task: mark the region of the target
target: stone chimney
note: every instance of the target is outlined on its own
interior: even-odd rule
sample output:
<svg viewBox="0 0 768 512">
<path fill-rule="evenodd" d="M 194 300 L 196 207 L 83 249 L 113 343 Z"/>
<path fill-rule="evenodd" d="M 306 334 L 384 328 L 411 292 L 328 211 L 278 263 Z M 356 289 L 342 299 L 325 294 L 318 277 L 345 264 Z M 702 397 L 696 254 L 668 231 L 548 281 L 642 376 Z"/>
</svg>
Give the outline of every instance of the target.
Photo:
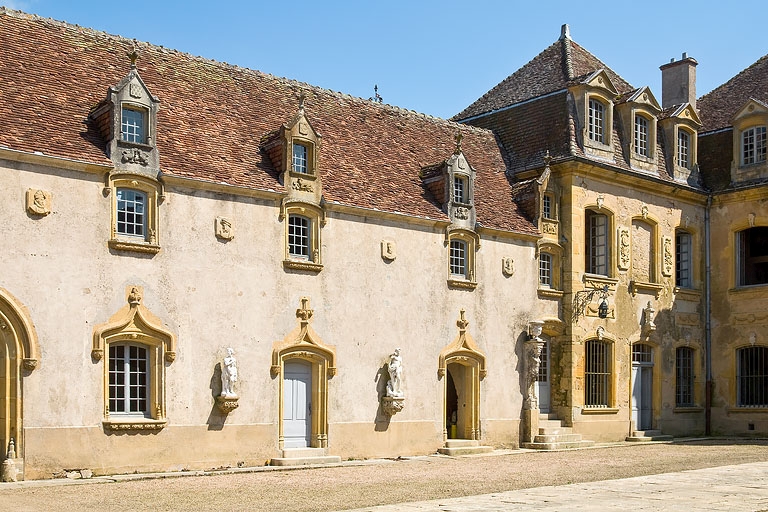
<svg viewBox="0 0 768 512">
<path fill-rule="evenodd" d="M 688 102 L 696 109 L 696 67 L 698 63 L 695 59 L 688 57 L 687 53 L 683 53 L 681 61 L 676 61 L 673 57 L 670 62 L 659 67 L 662 72 L 662 107 L 665 108 L 675 105 Z"/>
</svg>

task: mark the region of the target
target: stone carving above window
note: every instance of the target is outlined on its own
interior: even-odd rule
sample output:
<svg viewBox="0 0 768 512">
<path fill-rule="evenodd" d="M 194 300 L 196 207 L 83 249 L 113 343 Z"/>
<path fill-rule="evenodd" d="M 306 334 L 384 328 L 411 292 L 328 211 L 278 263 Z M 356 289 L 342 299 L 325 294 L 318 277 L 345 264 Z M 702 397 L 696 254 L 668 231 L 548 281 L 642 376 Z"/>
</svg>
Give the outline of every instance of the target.
<svg viewBox="0 0 768 512">
<path fill-rule="evenodd" d="M 628 228 L 624 227 L 620 227 L 618 230 L 618 236 L 619 252 L 618 264 L 619 270 L 625 271 L 630 268 L 631 260 L 630 232 Z"/>
<path fill-rule="evenodd" d="M 232 222 L 230 219 L 223 217 L 216 217 L 215 228 L 215 233 L 217 238 L 228 241 L 234 239 L 234 232 Z"/>
<path fill-rule="evenodd" d="M 381 240 L 381 256 L 384 260 L 389 261 L 394 261 L 397 256 L 396 245 L 394 241 L 388 240 Z"/>
</svg>

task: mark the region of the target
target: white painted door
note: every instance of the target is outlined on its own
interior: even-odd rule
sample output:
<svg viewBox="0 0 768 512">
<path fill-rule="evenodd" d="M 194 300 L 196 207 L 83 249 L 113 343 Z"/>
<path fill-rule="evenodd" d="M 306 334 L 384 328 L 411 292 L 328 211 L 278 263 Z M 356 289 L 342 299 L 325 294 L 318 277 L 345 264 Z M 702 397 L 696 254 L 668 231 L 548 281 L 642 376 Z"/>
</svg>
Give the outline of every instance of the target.
<svg viewBox="0 0 768 512">
<path fill-rule="evenodd" d="M 283 422 L 284 448 L 302 448 L 310 446 L 309 442 L 311 419 L 311 366 L 302 362 L 286 362 L 284 366 L 284 391 Z"/>
<path fill-rule="evenodd" d="M 652 428 L 652 375 L 653 367 L 649 366 L 634 364 L 632 368 L 632 416 L 636 430 L 648 430 Z"/>
<path fill-rule="evenodd" d="M 549 345 L 548 341 L 544 343 L 541 354 L 541 360 L 536 385 L 540 412 L 547 413 L 550 411 L 550 368 Z"/>
</svg>

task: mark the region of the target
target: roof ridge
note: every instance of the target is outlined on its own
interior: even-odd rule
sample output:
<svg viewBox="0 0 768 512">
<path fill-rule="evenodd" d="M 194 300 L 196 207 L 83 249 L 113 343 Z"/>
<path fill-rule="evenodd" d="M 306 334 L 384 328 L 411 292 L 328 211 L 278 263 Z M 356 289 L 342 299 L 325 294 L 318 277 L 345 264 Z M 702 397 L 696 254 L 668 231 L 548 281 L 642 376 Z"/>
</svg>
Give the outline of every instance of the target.
<svg viewBox="0 0 768 512">
<path fill-rule="evenodd" d="M 563 58 L 565 66 L 566 77 L 566 81 L 572 81 L 574 78 L 573 66 L 571 52 L 571 41 L 570 37 L 563 37 L 559 40 L 563 42 Z"/>
<path fill-rule="evenodd" d="M 70 29 L 96 37 L 106 38 L 140 46 L 146 46 L 182 56 L 221 68 L 235 70 L 260 76 L 292 87 L 296 87 L 312 92 L 329 94 L 335 97 L 365 104 L 370 106 L 424 119 L 436 124 L 443 124 L 477 133 L 491 132 L 487 129 L 466 125 L 450 120 L 395 105 L 378 103 L 368 99 L 329 89 L 286 77 L 281 77 L 255 69 L 250 68 L 193 54 L 172 48 L 115 34 L 51 18 L 47 18 L 2 6 L 0 6 L 0 15 L 7 15 L 18 19 L 42 22 L 53 26 Z"/>
</svg>

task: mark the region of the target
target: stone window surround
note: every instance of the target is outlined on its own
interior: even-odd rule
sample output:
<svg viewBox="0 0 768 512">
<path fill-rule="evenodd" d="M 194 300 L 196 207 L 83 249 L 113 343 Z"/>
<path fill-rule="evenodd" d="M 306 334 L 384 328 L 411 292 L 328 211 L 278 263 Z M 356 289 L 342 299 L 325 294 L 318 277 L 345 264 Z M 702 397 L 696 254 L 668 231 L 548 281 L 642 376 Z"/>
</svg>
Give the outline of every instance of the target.
<svg viewBox="0 0 768 512">
<path fill-rule="evenodd" d="M 615 253 L 612 249 L 612 236 L 614 220 L 614 213 L 604 207 L 593 206 L 587 205 L 584 210 L 585 214 L 584 223 L 584 233 L 583 240 L 585 241 L 584 256 L 584 273 L 590 275 L 595 275 L 610 278 L 615 277 L 615 262 L 614 264 Z M 586 245 L 589 241 L 588 225 L 587 224 L 588 212 L 592 212 L 592 214 L 602 215 L 606 217 L 606 236 L 605 249 L 607 253 L 606 258 L 606 274 L 596 274 L 589 270 L 594 270 L 587 265 L 587 258 L 588 254 Z"/>
<path fill-rule="evenodd" d="M 695 268 L 696 263 L 694 258 L 695 234 L 691 229 L 679 227 L 675 229 L 675 236 L 674 240 L 675 248 L 675 284 L 677 288 L 689 290 L 690 289 L 696 289 Z M 678 273 L 678 246 L 677 239 L 678 235 L 687 235 L 688 241 L 689 256 L 688 263 L 688 286 L 683 287 L 678 284 L 677 271 Z"/>
<path fill-rule="evenodd" d="M 743 378 L 741 370 L 740 354 L 744 351 L 756 352 L 756 349 L 763 349 L 759 352 L 763 354 L 768 350 L 768 346 L 764 345 L 748 343 L 734 347 L 734 371 L 733 375 L 735 380 L 732 393 L 732 401 L 734 408 L 743 411 L 751 411 L 760 412 L 768 410 L 768 388 L 764 388 L 757 392 L 758 397 L 757 404 L 744 404 L 745 399 L 742 392 Z M 760 372 L 757 376 L 763 378 L 762 383 L 766 382 L 766 377 L 768 370 L 768 365 L 762 364 L 758 364 L 759 368 L 756 369 Z M 754 371 L 754 365 L 750 365 Z"/>
<path fill-rule="evenodd" d="M 739 162 L 741 167 L 764 164 L 766 161 L 766 151 L 768 144 L 768 140 L 766 136 L 766 124 L 755 124 L 742 129 L 739 135 Z M 752 138 L 753 152 L 750 163 L 745 162 L 746 158 L 745 149 L 745 139 L 749 133 Z"/>
<path fill-rule="evenodd" d="M 303 270 L 317 273 L 323 269 L 322 258 L 321 228 L 327 223 L 324 208 L 307 203 L 297 202 L 282 202 L 279 220 L 284 221 L 284 251 L 283 266 L 287 269 Z M 300 216 L 309 220 L 309 257 L 305 258 L 291 255 L 289 247 L 289 218 L 294 215 Z"/>
<path fill-rule="evenodd" d="M 616 386 L 615 356 L 616 346 L 615 340 L 605 337 L 601 339 L 592 338 L 584 341 L 584 363 L 583 367 L 584 383 L 584 404 L 582 412 L 597 412 L 614 413 L 619 411 L 615 408 Z M 587 399 L 587 374 L 588 374 L 587 347 L 591 343 L 601 343 L 606 347 L 607 357 L 605 372 L 597 372 L 601 374 L 607 373 L 605 383 L 606 389 L 604 390 L 605 396 L 603 396 L 605 404 L 590 405 L 586 405 Z"/>
<path fill-rule="evenodd" d="M 550 257 L 551 266 L 550 271 L 550 286 L 543 285 L 538 279 L 538 288 L 541 295 L 553 292 L 559 296 L 562 292 L 562 279 L 560 270 L 563 253 L 563 247 L 556 243 L 542 239 L 539 243 L 537 248 L 539 259 L 543 253 Z"/>
<path fill-rule="evenodd" d="M 120 104 L 120 135 L 119 142 L 126 144 L 135 144 L 139 146 L 149 146 L 152 139 L 152 129 L 150 121 L 149 123 L 150 116 L 147 108 L 141 105 L 125 101 Z M 141 114 L 141 128 L 140 140 L 130 140 L 127 138 L 129 134 L 125 132 L 126 123 L 125 114 L 126 111 L 136 112 Z"/>
<path fill-rule="evenodd" d="M 447 282 L 449 287 L 468 289 L 475 289 L 477 285 L 475 272 L 476 266 L 476 252 L 479 248 L 480 244 L 479 237 L 475 232 L 463 229 L 451 229 L 446 236 L 445 244 L 447 249 L 447 269 L 448 273 Z M 457 275 L 451 273 L 451 268 L 450 264 L 451 258 L 451 242 L 457 240 L 464 242 L 465 246 L 465 263 L 466 273 L 464 277 Z"/>
<path fill-rule="evenodd" d="M 160 182 L 145 175 L 129 173 L 113 173 L 107 174 L 107 184 L 105 191 L 111 202 L 111 214 L 110 237 L 108 243 L 109 247 L 116 250 L 153 254 L 157 254 L 160 250 L 158 227 L 158 207 L 164 196 L 162 186 Z M 145 213 L 145 232 L 143 237 L 119 234 L 117 229 L 118 213 L 117 208 L 118 198 L 117 189 L 127 189 L 141 192 L 146 196 Z"/>
<path fill-rule="evenodd" d="M 657 131 L 657 124 L 656 117 L 649 110 L 638 108 L 632 108 L 632 124 L 633 128 L 632 139 L 631 157 L 643 161 L 649 161 L 655 163 L 656 153 Z M 638 135 L 637 130 L 637 121 L 638 117 L 646 121 L 647 130 L 646 137 L 646 147 L 647 155 L 642 155 L 637 146 Z"/>
</svg>

